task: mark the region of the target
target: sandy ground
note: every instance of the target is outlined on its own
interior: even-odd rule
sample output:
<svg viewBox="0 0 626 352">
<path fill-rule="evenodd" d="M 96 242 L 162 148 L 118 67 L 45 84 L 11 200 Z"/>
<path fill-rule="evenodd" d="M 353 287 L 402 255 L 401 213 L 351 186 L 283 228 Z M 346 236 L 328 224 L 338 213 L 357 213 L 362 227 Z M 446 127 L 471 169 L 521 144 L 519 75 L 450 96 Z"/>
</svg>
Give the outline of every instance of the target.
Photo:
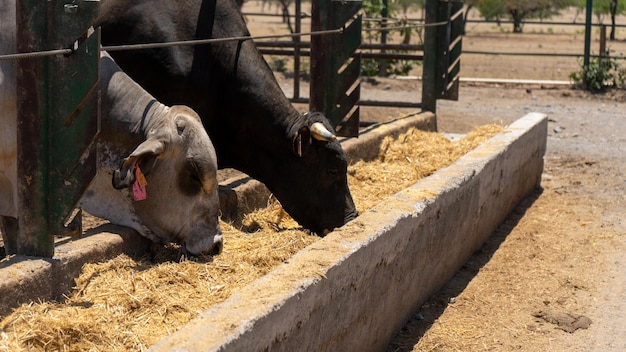
<svg viewBox="0 0 626 352">
<path fill-rule="evenodd" d="M 626 202 L 626 120 L 623 114 L 626 104 L 623 94 L 592 95 L 567 88 L 555 89 L 540 89 L 524 87 L 478 86 L 463 85 L 458 102 L 440 101 L 438 108 L 438 128 L 446 132 L 466 132 L 470 126 L 491 122 L 507 124 L 529 112 L 538 111 L 549 116 L 548 145 L 541 187 L 520 205 L 440 292 L 431 298 L 413 317 L 389 346 L 388 351 L 622 351 L 626 350 L 626 223 L 623 216 Z"/>
</svg>

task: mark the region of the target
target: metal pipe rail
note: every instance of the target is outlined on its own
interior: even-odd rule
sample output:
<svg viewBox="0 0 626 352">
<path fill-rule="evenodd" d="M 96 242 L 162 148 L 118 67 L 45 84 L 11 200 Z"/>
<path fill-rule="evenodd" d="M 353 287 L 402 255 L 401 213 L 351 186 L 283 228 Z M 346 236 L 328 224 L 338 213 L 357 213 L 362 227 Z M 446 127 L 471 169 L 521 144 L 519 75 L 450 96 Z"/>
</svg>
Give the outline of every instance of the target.
<svg viewBox="0 0 626 352">
<path fill-rule="evenodd" d="M 200 39 L 198 40 L 178 41 L 154 43 L 130 44 L 126 45 L 106 46 L 101 46 L 99 50 L 112 52 L 113 51 L 136 50 L 172 47 L 177 46 L 210 44 L 234 41 L 242 41 L 251 40 L 255 41 L 261 39 L 274 39 L 279 38 L 309 36 L 333 34 L 341 34 L 345 28 L 337 28 L 337 29 L 296 33 L 289 33 L 276 35 L 256 36 L 247 36 L 223 38 Z M 4 54 L 0 54 L 0 60 L 14 60 L 25 59 L 48 56 L 67 55 L 74 53 L 75 49 L 69 48 L 64 49 L 60 49 L 22 53 Z"/>
<path fill-rule="evenodd" d="M 262 39 L 273 39 L 289 37 L 293 38 L 296 37 L 321 35 L 336 34 L 342 34 L 345 28 L 339 28 L 330 30 L 279 34 L 275 35 L 255 36 L 247 36 L 223 38 L 200 39 L 198 40 L 178 41 L 155 43 L 148 43 L 110 46 L 103 46 L 99 49 L 110 52 L 115 51 L 138 50 L 190 45 L 199 45 L 219 43 L 233 41 L 240 41 L 253 40 L 260 48 L 263 44 Z M 66 48 L 64 49 L 58 49 L 43 51 L 7 54 L 0 54 L 0 60 L 14 60 L 34 58 L 47 56 L 66 55 L 70 55 L 76 50 L 72 48 Z M 378 28 L 363 29 L 363 31 L 384 31 L 396 29 L 403 29 L 419 27 L 436 26 L 442 26 L 448 24 L 447 20 L 426 25 L 412 26 L 405 26 Z M 405 50 L 403 49 L 389 49 L 392 50 Z"/>
</svg>

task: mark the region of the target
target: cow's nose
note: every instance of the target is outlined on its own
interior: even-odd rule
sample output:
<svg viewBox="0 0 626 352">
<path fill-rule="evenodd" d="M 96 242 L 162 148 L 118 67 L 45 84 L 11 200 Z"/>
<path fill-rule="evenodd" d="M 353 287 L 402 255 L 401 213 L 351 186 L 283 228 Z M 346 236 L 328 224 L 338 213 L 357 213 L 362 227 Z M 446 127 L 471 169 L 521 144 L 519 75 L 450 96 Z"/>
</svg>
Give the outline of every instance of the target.
<svg viewBox="0 0 626 352">
<path fill-rule="evenodd" d="M 220 254 L 223 248 L 223 238 L 220 232 L 216 235 L 185 242 L 183 246 L 183 253 L 195 256 L 199 256 L 206 255 L 211 256 Z"/>
<path fill-rule="evenodd" d="M 223 241 L 221 236 L 220 235 L 219 240 L 215 241 L 214 240 L 214 244 L 210 254 L 208 255 L 218 255 L 222 252 L 223 246 Z"/>
</svg>

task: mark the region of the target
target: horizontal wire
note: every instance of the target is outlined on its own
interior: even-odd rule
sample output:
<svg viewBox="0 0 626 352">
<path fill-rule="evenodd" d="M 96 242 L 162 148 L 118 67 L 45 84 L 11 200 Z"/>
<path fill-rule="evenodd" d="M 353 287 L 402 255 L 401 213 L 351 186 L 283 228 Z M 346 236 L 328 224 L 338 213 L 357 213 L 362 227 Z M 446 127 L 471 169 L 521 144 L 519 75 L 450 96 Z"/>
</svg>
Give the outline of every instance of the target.
<svg viewBox="0 0 626 352">
<path fill-rule="evenodd" d="M 345 28 L 338 28 L 338 29 L 285 34 L 258 36 L 246 36 L 223 38 L 202 39 L 196 40 L 178 41 L 155 43 L 132 44 L 109 46 L 102 46 L 99 50 L 112 51 L 136 50 L 145 49 L 162 48 L 178 46 L 212 44 L 233 41 L 259 40 L 266 39 L 275 39 L 287 37 L 293 37 L 322 35 L 342 33 Z M 22 53 L 0 55 L 0 61 L 5 60 L 12 60 L 27 59 L 60 55 L 71 55 L 75 50 L 69 49 L 61 49 Z M 363 31 L 382 31 L 398 29 L 447 25 L 447 21 L 427 24 L 409 25 L 394 27 L 372 28 L 362 28 Z"/>
<path fill-rule="evenodd" d="M 274 39 L 287 37 L 310 36 L 342 33 L 345 29 L 341 28 L 337 29 L 318 31 L 272 35 L 258 36 L 246 36 L 223 38 L 217 38 L 193 40 L 155 43 L 133 44 L 110 46 L 102 46 L 99 50 L 110 51 L 132 50 L 160 48 L 189 45 L 196 45 L 220 43 L 234 41 L 258 40 L 265 39 Z M 12 60 L 33 58 L 60 55 L 68 55 L 73 53 L 74 49 L 59 49 L 53 50 L 12 54 L 0 55 L 0 60 Z"/>
</svg>

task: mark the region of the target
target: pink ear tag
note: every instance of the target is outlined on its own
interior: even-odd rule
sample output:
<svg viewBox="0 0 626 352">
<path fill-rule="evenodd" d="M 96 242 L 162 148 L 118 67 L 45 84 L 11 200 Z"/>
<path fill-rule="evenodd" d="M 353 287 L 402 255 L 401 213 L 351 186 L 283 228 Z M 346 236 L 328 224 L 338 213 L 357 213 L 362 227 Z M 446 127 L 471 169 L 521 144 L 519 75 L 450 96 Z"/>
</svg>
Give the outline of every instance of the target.
<svg viewBox="0 0 626 352">
<path fill-rule="evenodd" d="M 135 165 L 135 177 L 136 179 L 132 186 L 134 200 L 137 201 L 145 200 L 147 197 L 147 193 L 146 188 L 147 182 L 145 178 L 138 165 Z"/>
</svg>

